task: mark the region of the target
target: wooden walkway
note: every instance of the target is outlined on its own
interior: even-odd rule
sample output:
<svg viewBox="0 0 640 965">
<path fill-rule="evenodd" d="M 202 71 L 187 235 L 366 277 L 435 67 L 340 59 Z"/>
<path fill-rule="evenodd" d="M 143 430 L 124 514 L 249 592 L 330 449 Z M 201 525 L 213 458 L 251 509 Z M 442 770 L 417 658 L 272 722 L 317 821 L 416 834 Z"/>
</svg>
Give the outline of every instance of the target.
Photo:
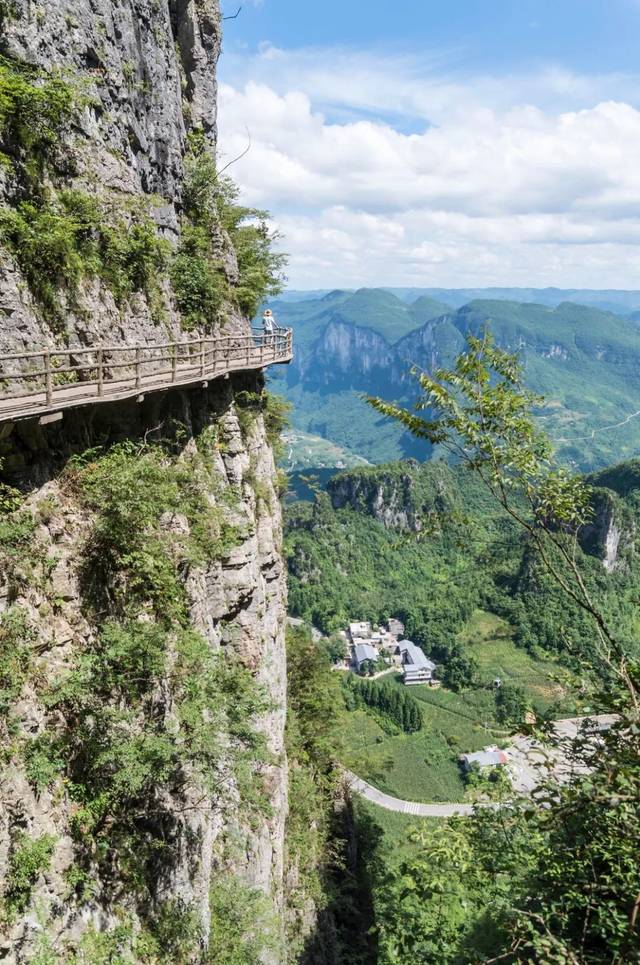
<svg viewBox="0 0 640 965">
<path fill-rule="evenodd" d="M 261 369 L 273 364 L 288 363 L 292 358 L 292 330 L 278 330 L 273 336 L 259 333 L 213 337 L 190 341 L 132 345 L 82 347 L 0 356 L 0 423 L 38 417 L 42 423 L 58 420 L 65 409 L 142 397 L 148 393 L 200 384 L 206 386 L 210 381 L 236 371 Z"/>
</svg>

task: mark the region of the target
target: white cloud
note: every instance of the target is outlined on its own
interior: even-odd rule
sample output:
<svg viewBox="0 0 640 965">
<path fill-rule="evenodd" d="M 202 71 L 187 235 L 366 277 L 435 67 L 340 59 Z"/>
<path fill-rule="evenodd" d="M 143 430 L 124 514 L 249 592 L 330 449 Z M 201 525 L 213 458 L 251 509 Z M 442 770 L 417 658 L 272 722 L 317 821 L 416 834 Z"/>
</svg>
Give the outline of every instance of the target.
<svg viewBox="0 0 640 965">
<path fill-rule="evenodd" d="M 220 92 L 221 149 L 226 159 L 241 154 L 250 131 L 252 150 L 231 169 L 249 203 L 270 208 L 285 236 L 284 248 L 291 253 L 290 277 L 293 287 L 355 286 L 362 284 L 455 286 L 509 284 L 640 288 L 640 112 L 631 104 L 632 77 L 578 77 L 558 69 L 543 69 L 536 76 L 452 79 L 443 75 L 442 57 L 382 57 L 355 51 L 304 51 L 289 53 L 266 46 L 255 60 L 232 60 Z"/>
</svg>

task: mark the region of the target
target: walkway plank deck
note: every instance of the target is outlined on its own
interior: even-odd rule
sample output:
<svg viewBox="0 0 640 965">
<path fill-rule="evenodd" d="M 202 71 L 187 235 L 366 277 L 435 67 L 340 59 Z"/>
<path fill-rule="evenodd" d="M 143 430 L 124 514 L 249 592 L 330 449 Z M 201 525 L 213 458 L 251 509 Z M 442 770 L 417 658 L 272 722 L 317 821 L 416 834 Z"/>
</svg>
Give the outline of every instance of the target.
<svg viewBox="0 0 640 965">
<path fill-rule="evenodd" d="M 257 334 L 206 338 L 192 341 L 116 346 L 95 346 L 0 356 L 0 423 L 38 417 L 53 416 L 67 409 L 134 398 L 150 393 L 204 383 L 223 377 L 233 372 L 258 370 L 274 364 L 288 364 L 293 357 L 292 330 L 280 330 L 274 335 Z"/>
</svg>

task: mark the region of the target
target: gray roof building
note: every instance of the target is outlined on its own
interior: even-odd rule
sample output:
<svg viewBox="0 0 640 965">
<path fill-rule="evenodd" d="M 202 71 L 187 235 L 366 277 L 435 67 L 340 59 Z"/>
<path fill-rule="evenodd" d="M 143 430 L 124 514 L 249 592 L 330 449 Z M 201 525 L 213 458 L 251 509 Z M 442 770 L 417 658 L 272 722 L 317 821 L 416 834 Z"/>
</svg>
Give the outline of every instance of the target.
<svg viewBox="0 0 640 965">
<path fill-rule="evenodd" d="M 408 668 L 418 670 L 426 670 L 432 672 L 436 670 L 436 664 L 429 660 L 421 649 L 411 641 L 404 640 L 399 643 L 399 648 L 402 655 L 404 664 L 408 666 Z"/>
<path fill-rule="evenodd" d="M 355 658 L 358 668 L 365 660 L 377 661 L 379 656 L 377 650 L 372 646 L 368 644 L 357 644 L 355 647 Z"/>
<path fill-rule="evenodd" d="M 502 751 L 498 750 L 494 751 L 484 750 L 484 751 L 466 754 L 461 755 L 460 759 L 468 770 L 473 764 L 477 764 L 481 768 L 501 766 L 508 763 L 507 755 Z"/>
</svg>

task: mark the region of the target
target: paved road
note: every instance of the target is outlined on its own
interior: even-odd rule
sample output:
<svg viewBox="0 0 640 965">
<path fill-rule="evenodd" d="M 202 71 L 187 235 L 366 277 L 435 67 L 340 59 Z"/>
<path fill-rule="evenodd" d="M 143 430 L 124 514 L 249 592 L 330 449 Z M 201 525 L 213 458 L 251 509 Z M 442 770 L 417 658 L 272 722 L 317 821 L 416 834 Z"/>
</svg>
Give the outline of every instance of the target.
<svg viewBox="0 0 640 965">
<path fill-rule="evenodd" d="M 389 796 L 358 777 L 350 771 L 345 771 L 351 789 L 361 796 L 386 810 L 421 817 L 439 817 L 444 818 L 459 815 L 470 815 L 473 811 L 473 805 L 457 803 L 429 804 L 405 801 Z"/>
<path fill-rule="evenodd" d="M 402 800 L 386 794 L 346 769 L 345 774 L 352 790 L 361 796 L 386 810 L 421 817 L 432 817 L 444 818 L 459 815 L 471 815 L 475 807 L 495 807 L 499 805 L 452 803 L 430 804 Z M 529 738 L 517 735 L 514 739 L 513 747 L 506 750 L 511 758 L 512 781 L 517 791 L 526 793 L 531 791 L 539 781 L 539 771 L 535 766 L 541 756 L 541 748 Z M 573 718 L 555 722 L 555 729 L 562 738 L 571 740 L 577 735 L 582 724 L 587 720 L 604 729 L 611 726 L 616 718 L 612 715 L 602 715 L 589 718 Z M 560 779 L 565 779 L 568 772 L 565 763 L 556 757 L 554 770 L 558 770 Z"/>
</svg>

